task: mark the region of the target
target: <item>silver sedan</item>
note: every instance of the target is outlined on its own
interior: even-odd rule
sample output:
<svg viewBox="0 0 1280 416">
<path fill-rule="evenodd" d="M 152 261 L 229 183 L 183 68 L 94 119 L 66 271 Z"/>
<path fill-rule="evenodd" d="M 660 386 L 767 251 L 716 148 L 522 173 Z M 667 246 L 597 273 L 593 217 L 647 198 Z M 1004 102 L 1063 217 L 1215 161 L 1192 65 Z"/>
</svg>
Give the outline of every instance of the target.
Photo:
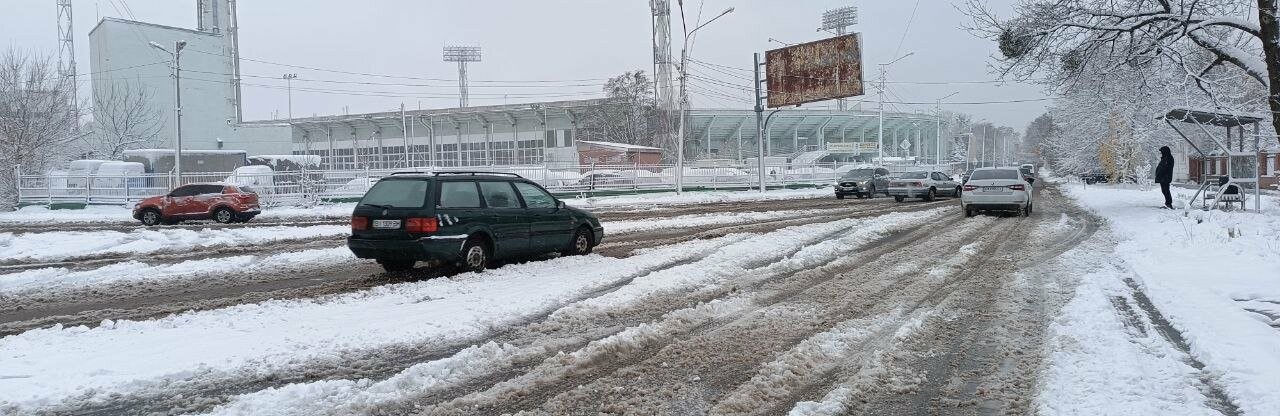
<svg viewBox="0 0 1280 416">
<path fill-rule="evenodd" d="M 1016 212 L 1024 216 L 1029 216 L 1033 209 L 1033 189 L 1032 185 L 1017 168 L 979 168 L 974 171 L 964 186 L 961 201 L 967 217 L 986 211 L 997 211 Z"/>
</svg>

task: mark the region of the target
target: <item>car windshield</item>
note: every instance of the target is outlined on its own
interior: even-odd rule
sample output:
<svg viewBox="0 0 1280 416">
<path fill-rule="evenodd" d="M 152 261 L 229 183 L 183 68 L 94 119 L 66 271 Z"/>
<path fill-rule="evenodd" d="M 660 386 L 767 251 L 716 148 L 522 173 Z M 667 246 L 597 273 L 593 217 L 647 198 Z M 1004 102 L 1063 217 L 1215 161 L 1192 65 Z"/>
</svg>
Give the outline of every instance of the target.
<svg viewBox="0 0 1280 416">
<path fill-rule="evenodd" d="M 874 174 L 874 169 L 858 169 L 856 170 L 852 170 L 846 173 L 843 177 L 843 179 L 854 179 L 858 180 L 871 179 Z"/>
<path fill-rule="evenodd" d="M 368 205 L 386 207 L 409 208 L 422 208 L 425 204 L 425 196 L 429 181 L 420 180 L 386 180 L 377 182 L 365 195 L 361 201 L 361 205 Z"/>
<path fill-rule="evenodd" d="M 970 178 L 970 180 L 980 180 L 1003 179 L 1007 179 L 1014 180 L 1018 179 L 1019 173 L 1018 171 L 1007 169 L 991 169 L 987 170 L 976 170 Z"/>
<path fill-rule="evenodd" d="M 900 179 L 924 179 L 928 178 L 928 172 L 911 172 L 905 173 L 900 176 Z"/>
</svg>

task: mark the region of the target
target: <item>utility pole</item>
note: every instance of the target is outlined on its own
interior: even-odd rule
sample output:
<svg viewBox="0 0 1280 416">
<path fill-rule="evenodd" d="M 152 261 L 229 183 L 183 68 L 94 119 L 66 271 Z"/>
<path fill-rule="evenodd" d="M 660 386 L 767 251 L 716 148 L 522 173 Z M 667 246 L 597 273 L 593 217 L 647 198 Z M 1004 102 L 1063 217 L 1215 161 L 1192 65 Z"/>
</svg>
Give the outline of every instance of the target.
<svg viewBox="0 0 1280 416">
<path fill-rule="evenodd" d="M 980 166 L 982 167 L 986 167 L 986 144 L 988 135 L 987 128 L 986 124 L 984 122 L 983 127 L 983 134 L 981 139 Z"/>
<path fill-rule="evenodd" d="M 941 126 L 941 119 L 942 115 L 941 102 L 946 99 L 959 94 L 959 91 L 952 93 L 937 100 L 936 115 L 936 124 L 935 147 L 937 155 L 935 162 L 936 166 L 942 166 L 942 142 L 941 137 L 942 133 Z"/>
<path fill-rule="evenodd" d="M 293 114 L 292 113 L 292 102 L 291 93 L 292 91 L 291 86 L 292 80 L 297 78 L 297 74 L 292 73 L 288 74 L 284 74 L 281 78 L 286 80 L 287 86 L 288 108 L 288 117 L 289 123 L 292 127 Z"/>
<path fill-rule="evenodd" d="M 171 55 L 173 59 L 172 69 L 174 81 L 175 104 L 174 108 L 175 116 L 175 149 L 174 170 L 177 184 L 172 187 L 180 186 L 182 182 L 182 116 L 181 93 L 181 74 L 180 55 L 182 50 L 186 45 L 187 41 L 176 41 L 174 45 L 174 50 L 171 52 L 158 43 L 153 41 L 148 44 L 153 48 L 158 49 Z"/>
<path fill-rule="evenodd" d="M 676 194 L 683 194 L 685 125 L 685 116 L 688 106 L 687 84 L 688 74 L 687 68 L 688 62 L 688 53 L 691 36 L 701 29 L 722 17 L 734 11 L 733 7 L 726 9 L 714 17 L 691 30 L 688 30 L 683 11 L 683 0 L 678 1 L 681 10 L 682 26 L 684 30 L 682 53 L 680 65 L 680 104 L 678 112 L 679 124 L 677 136 Z"/>
<path fill-rule="evenodd" d="M 410 143 L 409 124 L 407 120 L 404 103 L 401 103 L 400 108 L 400 114 L 402 121 L 403 149 L 404 163 L 404 167 L 409 170 L 410 166 Z"/>
<path fill-rule="evenodd" d="M 877 163 L 883 163 L 884 151 L 883 153 L 884 137 L 884 100 L 886 89 L 887 68 L 888 66 L 914 54 L 914 51 L 886 63 L 879 64 L 880 75 L 878 93 L 878 132 L 877 137 L 878 141 L 877 152 L 879 160 Z"/>
</svg>

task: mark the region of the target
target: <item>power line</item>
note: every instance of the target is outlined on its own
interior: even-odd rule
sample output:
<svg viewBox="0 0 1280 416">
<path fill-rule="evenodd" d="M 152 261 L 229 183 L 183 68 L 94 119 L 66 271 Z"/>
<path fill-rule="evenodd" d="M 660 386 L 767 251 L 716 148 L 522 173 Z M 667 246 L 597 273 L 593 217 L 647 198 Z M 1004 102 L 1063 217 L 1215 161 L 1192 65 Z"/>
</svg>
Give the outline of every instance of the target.
<svg viewBox="0 0 1280 416">
<path fill-rule="evenodd" d="M 403 93 L 380 91 L 346 90 L 321 89 L 293 87 L 294 92 L 306 92 L 337 95 L 394 98 L 416 98 L 433 99 L 456 98 L 456 94 L 449 94 Z M 590 93 L 578 92 L 571 93 L 540 93 L 506 94 L 493 93 L 479 99 L 496 100 L 510 98 L 538 98 L 561 97 L 580 97 L 598 95 L 603 95 L 603 92 Z M 283 90 L 288 87 L 276 85 L 242 83 L 243 86 L 266 89 Z M 213 80 L 189 77 L 184 77 L 185 80 L 231 85 L 229 80 Z"/>
<path fill-rule="evenodd" d="M 241 60 L 285 67 L 323 72 L 383 78 L 415 80 L 420 81 L 426 81 L 449 82 L 456 83 L 458 79 L 451 79 L 393 75 L 339 70 L 299 65 L 287 64 L 251 58 L 247 58 L 240 56 Z M 479 83 L 554 83 L 577 82 L 606 81 L 610 78 L 587 78 L 585 79 L 555 80 L 471 80 L 468 82 Z M 225 54 L 214 52 L 203 51 L 196 49 L 189 49 L 185 51 L 215 56 L 232 57 Z"/>
<path fill-rule="evenodd" d="M 381 86 L 396 86 L 411 87 L 434 88 L 444 88 L 457 89 L 456 85 L 443 85 L 420 83 L 379 82 L 318 79 L 304 78 L 300 77 L 294 80 L 296 82 L 307 82 L 337 84 Z M 487 85 L 471 86 L 471 88 L 553 88 L 576 87 L 594 87 L 598 88 L 604 85 L 600 83 L 583 83 L 579 84 L 562 84 L 550 85 L 546 84 L 526 85 Z M 228 76 L 233 74 L 225 73 L 184 69 L 184 72 L 189 72 L 213 75 Z M 268 79 L 278 79 L 278 76 L 241 74 L 242 77 Z"/>
</svg>

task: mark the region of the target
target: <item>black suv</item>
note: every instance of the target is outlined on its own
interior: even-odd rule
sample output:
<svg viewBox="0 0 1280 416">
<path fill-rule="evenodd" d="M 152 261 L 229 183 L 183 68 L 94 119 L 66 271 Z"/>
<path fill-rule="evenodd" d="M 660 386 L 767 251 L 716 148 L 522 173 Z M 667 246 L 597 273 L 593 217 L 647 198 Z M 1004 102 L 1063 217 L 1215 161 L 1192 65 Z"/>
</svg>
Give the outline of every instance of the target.
<svg viewBox="0 0 1280 416">
<path fill-rule="evenodd" d="M 376 260 L 388 271 L 411 270 L 418 261 L 458 265 L 464 270 L 481 271 L 495 261 L 557 252 L 563 255 L 586 255 L 603 239 L 603 229 L 598 219 L 590 213 L 567 206 L 537 184 L 514 174 L 483 172 L 447 172 L 425 173 L 412 172 L 393 174 L 377 182 L 364 196 L 353 212 L 348 246 L 357 257 Z"/>
</svg>

